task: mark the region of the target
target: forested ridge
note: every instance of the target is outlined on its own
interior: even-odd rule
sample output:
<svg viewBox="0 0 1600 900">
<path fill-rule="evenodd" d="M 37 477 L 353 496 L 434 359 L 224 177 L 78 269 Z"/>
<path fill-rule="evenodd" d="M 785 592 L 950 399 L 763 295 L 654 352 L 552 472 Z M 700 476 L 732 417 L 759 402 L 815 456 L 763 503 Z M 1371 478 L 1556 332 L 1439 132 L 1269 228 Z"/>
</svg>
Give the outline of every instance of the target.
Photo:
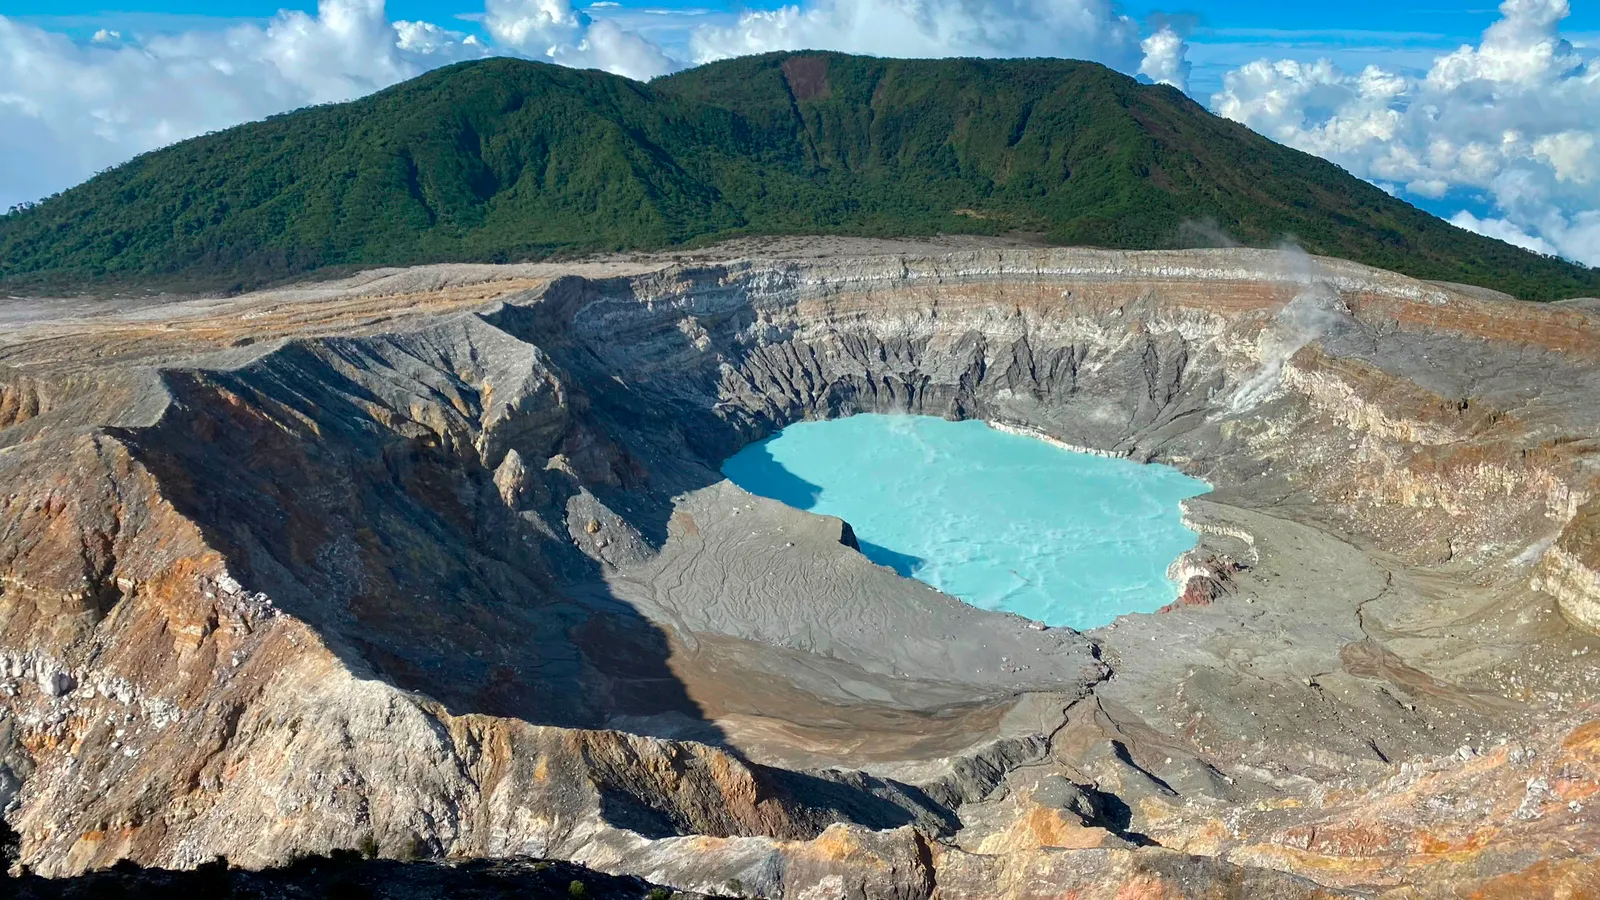
<svg viewBox="0 0 1600 900">
<path fill-rule="evenodd" d="M 451 261 L 511 261 L 596 251 L 644 249 L 751 234 L 913 235 L 1028 232 L 1054 243 L 1132 249 L 1190 246 L 1212 228 L 1248 245 L 1269 246 L 1290 238 L 1313 253 L 1343 257 L 1425 278 L 1466 282 L 1538 300 L 1600 293 L 1600 272 L 1457 229 L 1314 156 L 1291 150 L 1210 113 L 1173 88 L 1139 84 L 1098 64 L 1063 60 L 890 60 L 828 53 L 767 54 L 710 64 L 644 84 L 604 73 L 501 58 L 443 68 L 355 102 L 311 108 L 197 138 L 147 154 L 57 196 L 0 218 L 0 277 L 14 289 L 90 282 L 240 288 L 270 283 L 324 268 Z"/>
</svg>

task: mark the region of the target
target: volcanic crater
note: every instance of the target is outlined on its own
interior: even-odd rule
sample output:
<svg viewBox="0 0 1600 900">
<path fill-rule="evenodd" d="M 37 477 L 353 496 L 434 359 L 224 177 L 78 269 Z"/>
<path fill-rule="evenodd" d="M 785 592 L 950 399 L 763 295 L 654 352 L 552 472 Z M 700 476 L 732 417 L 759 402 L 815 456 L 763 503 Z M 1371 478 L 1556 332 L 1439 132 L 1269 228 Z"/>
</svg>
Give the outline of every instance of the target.
<svg viewBox="0 0 1600 900">
<path fill-rule="evenodd" d="M 1121 252 L 832 239 L 576 263 L 379 270 L 328 283 L 208 300 L 8 301 L 0 343 L 0 795 L 23 837 L 22 860 L 41 874 L 68 875 L 120 861 L 189 868 L 219 855 L 251 868 L 358 844 L 389 858 L 551 856 L 688 890 L 782 897 L 1092 897 L 1141 883 L 1155 896 L 1311 897 L 1600 890 L 1595 873 L 1600 522 L 1593 497 L 1600 422 L 1600 327 L 1586 302 L 1541 304 L 1285 251 Z M 1173 565 L 1182 596 L 1168 609 L 1083 633 L 970 607 L 861 556 L 848 524 L 744 493 L 718 472 L 736 450 L 794 423 L 866 412 L 977 419 L 1092 452 L 1172 465 L 1216 488 L 1183 504 L 1200 542 Z"/>
</svg>

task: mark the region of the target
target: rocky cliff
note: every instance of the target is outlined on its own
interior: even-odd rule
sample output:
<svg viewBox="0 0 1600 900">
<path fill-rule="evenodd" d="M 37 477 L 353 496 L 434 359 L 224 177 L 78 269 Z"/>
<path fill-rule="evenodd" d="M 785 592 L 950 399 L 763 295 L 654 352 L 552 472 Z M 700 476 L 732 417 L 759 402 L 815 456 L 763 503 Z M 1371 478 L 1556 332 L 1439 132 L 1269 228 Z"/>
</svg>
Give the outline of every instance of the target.
<svg viewBox="0 0 1600 900">
<path fill-rule="evenodd" d="M 221 855 L 250 868 L 357 845 L 391 858 L 551 856 L 688 890 L 782 897 L 1419 896 L 1592 890 L 1600 764 L 1592 752 L 1600 598 L 1593 479 L 1600 396 L 1599 324 L 1580 307 L 1536 306 L 1329 260 L 1258 251 L 1118 253 L 850 244 L 833 254 L 389 271 L 296 290 L 166 305 L 110 300 L 87 316 L 13 302 L 0 351 L 0 794 L 34 871 L 61 876 L 125 860 L 182 869 Z M 1190 582 L 1174 609 L 1081 634 L 974 609 L 870 563 L 850 546 L 848 526 L 744 494 L 717 474 L 728 454 L 788 423 L 868 411 L 978 418 L 1087 449 L 1176 465 L 1217 487 L 1186 509 L 1203 540 L 1174 570 Z"/>
</svg>

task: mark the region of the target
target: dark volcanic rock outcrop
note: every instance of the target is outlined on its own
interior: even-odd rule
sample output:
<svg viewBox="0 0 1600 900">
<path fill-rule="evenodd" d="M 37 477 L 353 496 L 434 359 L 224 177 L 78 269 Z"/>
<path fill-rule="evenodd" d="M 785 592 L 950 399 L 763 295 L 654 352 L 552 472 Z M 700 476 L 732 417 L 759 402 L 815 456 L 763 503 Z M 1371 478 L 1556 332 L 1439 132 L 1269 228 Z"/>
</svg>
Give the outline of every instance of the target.
<svg viewBox="0 0 1600 900">
<path fill-rule="evenodd" d="M 1591 486 L 1600 386 L 1594 323 L 1584 312 L 1481 298 L 1349 264 L 1261 253 L 983 252 L 756 261 L 581 277 L 554 267 L 381 273 L 339 285 L 19 328 L 0 342 L 1 781 L 29 866 L 63 875 L 121 860 L 185 868 L 219 854 L 253 867 L 340 847 L 368 846 L 389 857 L 555 856 L 688 889 L 802 897 L 1107 896 L 1128 885 L 1272 897 L 1567 877 L 1594 853 L 1587 707 L 1596 700 Z M 716 474 L 725 456 L 793 421 L 865 411 L 972 417 L 1083 448 L 1173 463 L 1218 487 L 1187 510 L 1203 542 L 1176 570 L 1204 601 L 1081 635 L 971 608 L 869 562 L 848 546 L 848 526 L 744 494 Z M 1496 797 L 1410 803 L 1427 783 L 1461 785 L 1496 778 Z"/>
</svg>

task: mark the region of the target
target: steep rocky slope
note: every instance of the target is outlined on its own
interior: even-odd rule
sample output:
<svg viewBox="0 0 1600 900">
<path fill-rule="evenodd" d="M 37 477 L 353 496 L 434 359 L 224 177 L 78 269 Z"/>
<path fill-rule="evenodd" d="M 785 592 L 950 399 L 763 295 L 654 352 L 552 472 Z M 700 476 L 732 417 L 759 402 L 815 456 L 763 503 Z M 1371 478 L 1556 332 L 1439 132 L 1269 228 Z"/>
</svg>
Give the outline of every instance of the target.
<svg viewBox="0 0 1600 900">
<path fill-rule="evenodd" d="M 1583 309 L 1517 303 L 1336 261 L 1257 251 L 1126 253 L 853 245 L 841 252 L 675 265 L 644 259 L 606 264 L 392 270 L 300 290 L 63 317 L 14 301 L 0 346 L 0 788 L 30 867 L 59 876 L 124 860 L 188 868 L 219 854 L 252 868 L 331 848 L 369 846 L 388 858 L 549 856 L 692 890 L 789 897 L 1320 896 L 1490 896 L 1594 889 L 1596 751 L 1594 443 L 1600 405 L 1597 324 Z M 861 410 L 980 418 L 1072 445 L 1175 464 L 1217 486 L 1186 509 L 1203 540 L 1173 568 L 1186 586 L 1175 608 L 1081 635 L 971 608 L 861 558 L 846 526 L 743 494 L 716 473 L 732 451 L 793 421 Z"/>
</svg>

